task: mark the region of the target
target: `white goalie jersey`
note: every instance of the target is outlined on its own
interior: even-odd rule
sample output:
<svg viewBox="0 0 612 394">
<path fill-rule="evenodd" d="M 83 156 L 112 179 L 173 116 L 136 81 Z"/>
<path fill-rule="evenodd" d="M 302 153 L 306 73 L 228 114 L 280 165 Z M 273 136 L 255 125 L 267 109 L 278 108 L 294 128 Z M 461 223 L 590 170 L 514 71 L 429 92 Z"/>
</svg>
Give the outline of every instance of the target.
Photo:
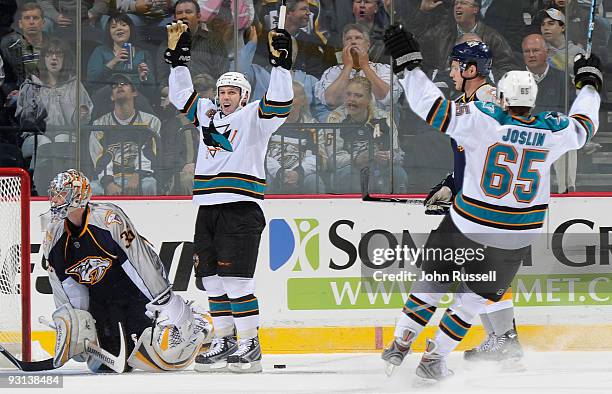
<svg viewBox="0 0 612 394">
<path fill-rule="evenodd" d="M 568 151 L 582 148 L 595 133 L 598 127 L 599 94 L 590 85 L 581 89 L 567 116 L 556 112 L 544 112 L 528 117 L 512 116 L 493 103 L 473 102 L 463 104 L 446 100 L 441 92 L 420 69 L 406 71 L 402 82 L 410 107 L 423 119 L 435 128 L 455 139 L 465 149 L 466 163 L 463 187 L 456 196 L 451 212 L 452 221 L 466 236 L 482 244 L 507 249 L 517 249 L 531 244 L 543 226 L 550 196 L 550 166 L 562 155 Z"/>
<path fill-rule="evenodd" d="M 291 72 L 280 67 L 274 67 L 271 72 L 270 84 L 266 94 L 262 99 L 250 103 L 229 115 L 223 115 L 212 100 L 200 97 L 194 90 L 188 68 L 183 66 L 172 68 L 169 79 L 169 98 L 173 105 L 188 117 L 200 131 L 200 139 L 193 186 L 193 201 L 200 205 L 209 205 L 240 201 L 254 201 L 260 204 L 263 199 L 266 182 L 264 163 L 269 138 L 285 121 L 291 109 L 293 94 Z"/>
</svg>

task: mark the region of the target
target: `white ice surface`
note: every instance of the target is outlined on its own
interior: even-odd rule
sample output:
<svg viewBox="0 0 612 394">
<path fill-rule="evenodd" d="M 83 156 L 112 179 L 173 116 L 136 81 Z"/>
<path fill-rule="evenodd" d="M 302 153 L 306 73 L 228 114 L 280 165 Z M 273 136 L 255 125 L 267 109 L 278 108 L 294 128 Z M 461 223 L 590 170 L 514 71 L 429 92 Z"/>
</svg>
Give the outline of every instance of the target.
<svg viewBox="0 0 612 394">
<path fill-rule="evenodd" d="M 55 372 L 63 374 L 64 389 L 27 390 L 1 388 L 0 393 L 22 393 L 31 392 L 44 394 L 56 392 L 64 394 L 121 393 L 171 394 L 178 393 L 249 393 L 453 393 L 520 393 L 612 393 L 612 352 L 532 352 L 526 354 L 523 363 L 526 370 L 522 372 L 503 370 L 498 364 L 484 363 L 470 363 L 463 361 L 461 353 L 453 353 L 448 360 L 449 367 L 455 371 L 455 376 L 437 385 L 428 387 L 413 387 L 415 383 L 414 371 L 421 354 L 410 355 L 390 379 L 384 375 L 382 362 L 377 354 L 264 355 L 264 372 L 260 374 L 240 375 L 226 373 L 204 374 L 191 370 L 173 373 L 158 374 L 135 372 L 119 375 L 94 375 L 83 369 L 84 364 L 72 362 Z M 18 372 L 0 369 L 0 377 Z M 273 369 L 274 364 L 286 364 L 286 369 Z"/>
</svg>

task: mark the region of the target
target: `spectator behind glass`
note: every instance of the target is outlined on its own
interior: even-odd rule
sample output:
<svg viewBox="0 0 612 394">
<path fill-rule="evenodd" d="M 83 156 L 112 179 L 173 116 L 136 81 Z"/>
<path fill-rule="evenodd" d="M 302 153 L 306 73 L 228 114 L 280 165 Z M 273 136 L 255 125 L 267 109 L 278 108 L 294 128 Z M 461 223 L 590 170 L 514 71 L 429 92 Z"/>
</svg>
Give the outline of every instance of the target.
<svg viewBox="0 0 612 394">
<path fill-rule="evenodd" d="M 385 62 L 389 60 L 385 58 L 385 52 L 383 39 L 384 31 L 389 20 L 380 16 L 386 15 L 380 0 L 353 0 L 352 7 L 352 12 L 356 23 L 363 25 L 367 28 L 371 43 L 369 51 L 369 58 L 374 62 Z"/>
<path fill-rule="evenodd" d="M 201 25 L 199 20 L 200 16 L 200 6 L 195 0 L 178 0 L 174 6 L 174 19 L 183 21 L 188 24 L 191 35 L 191 59 L 188 67 L 193 79 L 197 74 L 207 74 L 216 79 L 222 74 L 229 70 L 229 61 L 227 49 L 220 36 L 217 34 L 208 30 L 205 25 Z M 165 40 L 160 46 L 157 53 L 159 82 L 160 80 L 162 88 L 168 85 L 168 78 L 170 71 L 170 65 L 164 62 L 164 52 L 168 46 Z"/>
<path fill-rule="evenodd" d="M 318 9 L 316 2 L 304 0 L 288 0 L 285 27 L 289 34 L 296 39 L 298 50 L 298 55 L 292 66 L 293 70 L 300 70 L 319 79 L 326 69 L 336 64 L 334 49 L 328 45 L 327 39 L 318 29 L 316 23 L 312 26 L 316 16 L 313 11 Z M 268 58 L 267 39 L 269 31 L 277 25 L 279 0 L 272 0 L 261 6 L 258 13 L 263 24 L 259 30 L 259 38 L 255 58 L 255 62 L 260 65 L 265 66 L 269 63 Z"/>
<path fill-rule="evenodd" d="M 584 52 L 583 48 L 575 44 L 571 41 L 567 41 L 567 50 L 566 48 L 565 25 L 565 15 L 560 11 L 554 8 L 550 8 L 540 12 L 539 17 L 541 32 L 545 40 L 548 52 L 548 61 L 551 66 L 559 70 L 565 71 L 567 65 L 567 70 L 573 70 L 573 60 L 578 53 Z"/>
<path fill-rule="evenodd" d="M 70 38 L 75 39 L 74 34 L 77 7 L 80 3 L 81 11 L 81 17 L 84 25 L 94 26 L 102 15 L 108 14 L 108 0 L 40 0 L 39 3 L 43 9 L 46 16 L 53 22 L 54 32 L 57 35 L 62 35 L 63 38 Z M 72 35 L 72 37 L 67 36 Z"/>
<path fill-rule="evenodd" d="M 372 98 L 372 85 L 368 79 L 359 75 L 350 80 L 344 92 L 343 105 L 331 113 L 327 119 L 327 123 L 341 123 L 354 126 L 350 128 L 344 128 L 339 131 L 335 130 L 324 130 L 319 137 L 319 150 L 324 168 L 331 173 L 331 183 L 335 193 L 354 193 L 360 191 L 360 170 L 366 166 L 370 166 L 372 170 L 371 175 L 375 184 L 371 189 L 380 193 L 392 191 L 389 182 L 390 173 L 391 149 L 393 150 L 394 193 L 405 193 L 407 189 L 407 174 L 401 166 L 404 154 L 399 147 L 397 130 L 395 126 L 391 127 L 387 112 L 375 108 Z M 390 132 L 393 128 L 393 143 L 390 139 Z M 334 152 L 334 143 L 336 148 Z"/>
<path fill-rule="evenodd" d="M 388 111 L 391 103 L 390 84 L 390 78 L 391 70 L 388 64 L 370 62 L 368 55 L 370 44 L 368 32 L 364 26 L 357 24 L 348 24 L 343 31 L 343 39 L 342 64 L 331 67 L 324 72 L 316 87 L 316 97 L 331 110 L 343 104 L 344 95 L 350 79 L 356 76 L 363 76 L 371 82 L 371 92 L 378 108 Z M 398 82 L 397 77 L 393 80 L 393 99 L 396 103 L 402 93 L 402 89 Z"/>
<path fill-rule="evenodd" d="M 270 82 L 270 71 L 272 66 L 267 61 L 265 65 L 254 64 L 253 59 L 255 55 L 258 39 L 256 29 L 253 25 L 250 30 L 250 35 L 249 40 L 246 45 L 239 50 L 238 57 L 238 68 L 247 78 L 253 88 L 250 97 L 250 101 L 262 99 L 267 90 Z M 318 81 L 317 78 L 299 69 L 292 68 L 291 72 L 293 81 L 300 82 L 307 97 L 307 104 L 311 109 L 311 113 L 318 119 L 325 120 L 329 112 L 325 106 L 316 97 L 315 87 Z M 300 55 L 297 41 L 293 39 L 292 54 L 294 60 Z"/>
<path fill-rule="evenodd" d="M 46 116 L 42 130 L 46 130 L 44 135 L 38 135 L 38 146 L 52 142 L 75 142 L 76 117 L 80 116 L 81 124 L 89 123 L 93 106 L 91 99 L 83 86 L 75 77 L 73 56 L 65 42 L 56 38 L 51 38 L 43 48 L 38 63 L 41 76 L 31 75 L 21 86 L 18 97 L 17 104 L 16 118 L 20 119 L 22 126 L 26 123 L 36 123 L 37 119 L 27 119 L 27 117 L 36 116 L 37 109 L 31 106 L 42 106 L 46 111 Z M 35 136 L 29 132 L 24 132 L 23 136 L 24 140 L 22 147 L 24 158 L 29 159 L 33 156 Z M 80 90 L 80 106 L 77 111 L 76 89 Z"/>
<path fill-rule="evenodd" d="M 313 123 L 317 121 L 310 115 L 307 98 L 303 87 L 299 82 L 293 81 L 293 87 L 294 97 L 291 111 L 285 123 L 287 127 L 283 126 L 277 132 L 273 134 L 270 140 L 266 157 L 267 191 L 273 193 L 305 193 L 310 194 L 326 192 L 323 181 L 317 171 L 317 158 L 315 154 L 318 150 L 314 137 L 317 131 L 313 129 L 294 128 L 290 126 L 301 123 Z"/>
<path fill-rule="evenodd" d="M 48 38 L 43 32 L 43 28 L 45 23 L 43 11 L 38 3 L 29 2 L 24 4 L 19 11 L 18 25 L 20 32 L 13 32 L 2 38 L 0 42 L 0 53 L 5 63 L 4 69 L 6 75 L 4 84 L 2 87 L 3 92 L 9 102 L 9 105 L 13 105 L 17 97 L 19 87 L 30 75 L 38 75 L 38 61 L 40 54 L 40 50 Z"/>
<path fill-rule="evenodd" d="M 566 17 L 566 33 L 571 41 L 586 49 L 587 32 L 590 18 L 592 0 L 574 0 L 570 1 L 560 0 L 551 0 L 547 8 L 555 8 L 561 11 Z M 594 27 L 592 39 L 593 52 L 599 54 L 603 55 L 602 60 L 607 59 L 608 46 L 611 33 L 611 23 L 609 19 L 602 16 L 604 9 L 602 0 L 597 2 L 596 14 L 594 20 Z"/>
<path fill-rule="evenodd" d="M 111 75 L 118 73 L 125 74 L 138 89 L 148 88 L 152 90 L 155 82 L 149 53 L 136 46 L 133 34 L 134 24 L 126 14 L 115 14 L 110 17 L 106 26 L 107 44 L 99 46 L 94 50 L 89 59 L 87 69 L 87 75 L 89 83 L 99 88 L 101 84 L 107 85 Z M 132 59 L 129 58 L 129 50 L 123 46 L 126 44 L 131 44 Z"/>
<path fill-rule="evenodd" d="M 487 44 L 493 54 L 493 73 L 498 80 L 505 72 L 517 69 L 519 65 L 510 46 L 504 37 L 492 27 L 480 20 L 481 0 L 458 0 L 454 1 L 451 12 L 442 12 L 447 5 L 442 1 L 430 0 L 422 0 L 420 9 L 416 14 L 412 26 L 413 32 L 421 45 L 421 51 L 424 57 L 423 68 L 430 72 L 436 69 L 441 71 L 448 69 L 448 58 L 455 43 L 460 36 L 466 33 L 474 33 L 481 37 L 483 42 Z"/>
<path fill-rule="evenodd" d="M 538 86 L 538 94 L 536 100 L 536 105 L 532 113 L 536 114 L 543 111 L 552 111 L 565 112 L 565 74 L 549 65 L 547 61 L 548 57 L 548 53 L 545 41 L 542 35 L 538 34 L 530 34 L 524 38 L 522 43 L 524 60 L 527 70 L 532 72 Z M 567 193 L 568 190 L 575 191 L 575 186 L 577 166 L 577 154 L 576 150 L 572 150 L 560 157 L 553 165 L 556 177 L 558 189 L 557 193 Z M 573 91 L 573 89 L 567 91 Z"/>
<path fill-rule="evenodd" d="M 96 180 L 92 181 L 92 192 L 96 194 L 116 195 L 121 194 L 138 194 L 140 185 L 142 195 L 156 195 L 157 183 L 153 176 L 153 172 L 157 155 L 157 145 L 156 140 L 159 136 L 161 123 L 159 119 L 152 114 L 140 111 L 135 108 L 135 98 L 139 93 L 128 77 L 124 74 L 115 74 L 110 78 L 112 91 L 110 98 L 114 105 L 114 109 L 110 112 L 95 120 L 92 125 L 117 126 L 117 131 L 112 133 L 101 131 L 92 131 L 90 136 L 89 145 L 90 153 L 97 175 Z M 153 134 L 139 145 L 136 135 L 140 132 L 130 130 L 128 136 L 122 135 L 121 126 L 147 126 Z M 132 135 L 136 139 L 129 139 Z"/>
</svg>

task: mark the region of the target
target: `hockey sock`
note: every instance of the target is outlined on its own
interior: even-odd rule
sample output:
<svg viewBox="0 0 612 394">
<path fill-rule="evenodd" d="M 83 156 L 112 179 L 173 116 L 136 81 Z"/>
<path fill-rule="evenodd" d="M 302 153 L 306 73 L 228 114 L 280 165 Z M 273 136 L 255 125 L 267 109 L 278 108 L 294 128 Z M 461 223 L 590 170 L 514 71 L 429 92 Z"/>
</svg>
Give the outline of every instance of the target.
<svg viewBox="0 0 612 394">
<path fill-rule="evenodd" d="M 233 334 L 234 325 L 230 301 L 226 293 L 222 279 L 218 275 L 206 277 L 202 277 L 202 285 L 206 290 L 208 297 L 210 313 L 212 319 L 216 337 L 225 337 Z"/>
<path fill-rule="evenodd" d="M 232 314 L 239 338 L 252 338 L 257 336 L 257 328 L 259 324 L 259 315 L 258 300 L 252 293 L 243 297 L 230 299 Z"/>
<path fill-rule="evenodd" d="M 449 308 L 445 312 L 439 324 L 439 329 L 436 334 L 435 341 L 438 346 L 437 353 L 443 356 L 448 355 L 460 342 L 465 336 L 472 325 L 468 323 L 453 310 Z"/>
<path fill-rule="evenodd" d="M 410 294 L 403 308 L 402 312 L 403 312 L 396 325 L 395 334 L 396 337 L 402 337 L 403 330 L 407 327 L 416 332 L 417 336 L 428 323 L 437 308 L 433 305 L 423 300 L 433 301 L 429 295 L 417 293 L 419 294 Z"/>
<path fill-rule="evenodd" d="M 450 308 L 447 309 L 439 324 L 439 328 L 436 333 L 435 341 L 438 346 L 436 353 L 446 357 L 460 342 L 464 338 L 468 331 L 474 318 L 482 311 L 487 301 L 486 299 L 472 292 L 462 284 L 455 296 L 455 300 Z"/>
<path fill-rule="evenodd" d="M 253 278 L 223 277 L 223 283 L 228 295 L 231 304 L 231 308 L 234 324 L 236 327 L 239 338 L 253 338 L 257 336 L 257 331 L 259 324 L 259 310 L 257 297 L 254 294 L 255 286 L 255 282 Z"/>
<path fill-rule="evenodd" d="M 231 304 L 227 294 L 222 294 L 224 295 L 215 297 L 211 296 L 208 297 L 211 317 L 213 321 L 213 325 L 215 329 L 215 333 L 217 337 L 222 337 L 232 335 L 233 329 L 233 324 Z"/>
</svg>

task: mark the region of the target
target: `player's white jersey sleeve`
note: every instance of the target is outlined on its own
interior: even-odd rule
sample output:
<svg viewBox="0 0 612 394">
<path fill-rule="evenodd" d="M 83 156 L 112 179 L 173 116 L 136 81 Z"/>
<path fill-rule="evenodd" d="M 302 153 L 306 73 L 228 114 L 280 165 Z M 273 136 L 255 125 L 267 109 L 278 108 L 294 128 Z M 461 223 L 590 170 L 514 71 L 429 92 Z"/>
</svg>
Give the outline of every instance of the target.
<svg viewBox="0 0 612 394">
<path fill-rule="evenodd" d="M 270 83 L 266 93 L 263 98 L 259 101 L 258 110 L 258 120 L 259 129 L 266 141 L 286 120 L 291 110 L 293 98 L 293 92 L 291 72 L 281 67 L 273 67 L 271 71 Z"/>
<path fill-rule="evenodd" d="M 601 99 L 599 94 L 592 86 L 588 85 L 580 90 L 570 109 L 569 116 L 572 127 L 570 126 L 564 136 L 566 139 L 565 144 L 568 150 L 577 149 L 581 148 L 591 139 L 598 129 L 599 123 L 599 111 Z"/>
<path fill-rule="evenodd" d="M 406 71 L 401 83 L 405 91 L 408 103 L 413 111 L 430 125 L 435 128 L 455 139 L 457 143 L 465 148 L 478 145 L 481 135 L 486 132 L 487 126 L 493 125 L 495 121 L 485 116 L 475 108 L 473 102 L 462 104 L 446 99 L 440 89 L 417 67 L 415 70 Z M 462 122 L 456 122 L 460 116 Z"/>
<path fill-rule="evenodd" d="M 207 125 L 217 107 L 212 100 L 200 96 L 194 89 L 190 73 L 188 68 L 184 66 L 179 66 L 171 69 L 169 77 L 169 101 L 181 112 L 197 127 L 202 123 Z"/>
</svg>

